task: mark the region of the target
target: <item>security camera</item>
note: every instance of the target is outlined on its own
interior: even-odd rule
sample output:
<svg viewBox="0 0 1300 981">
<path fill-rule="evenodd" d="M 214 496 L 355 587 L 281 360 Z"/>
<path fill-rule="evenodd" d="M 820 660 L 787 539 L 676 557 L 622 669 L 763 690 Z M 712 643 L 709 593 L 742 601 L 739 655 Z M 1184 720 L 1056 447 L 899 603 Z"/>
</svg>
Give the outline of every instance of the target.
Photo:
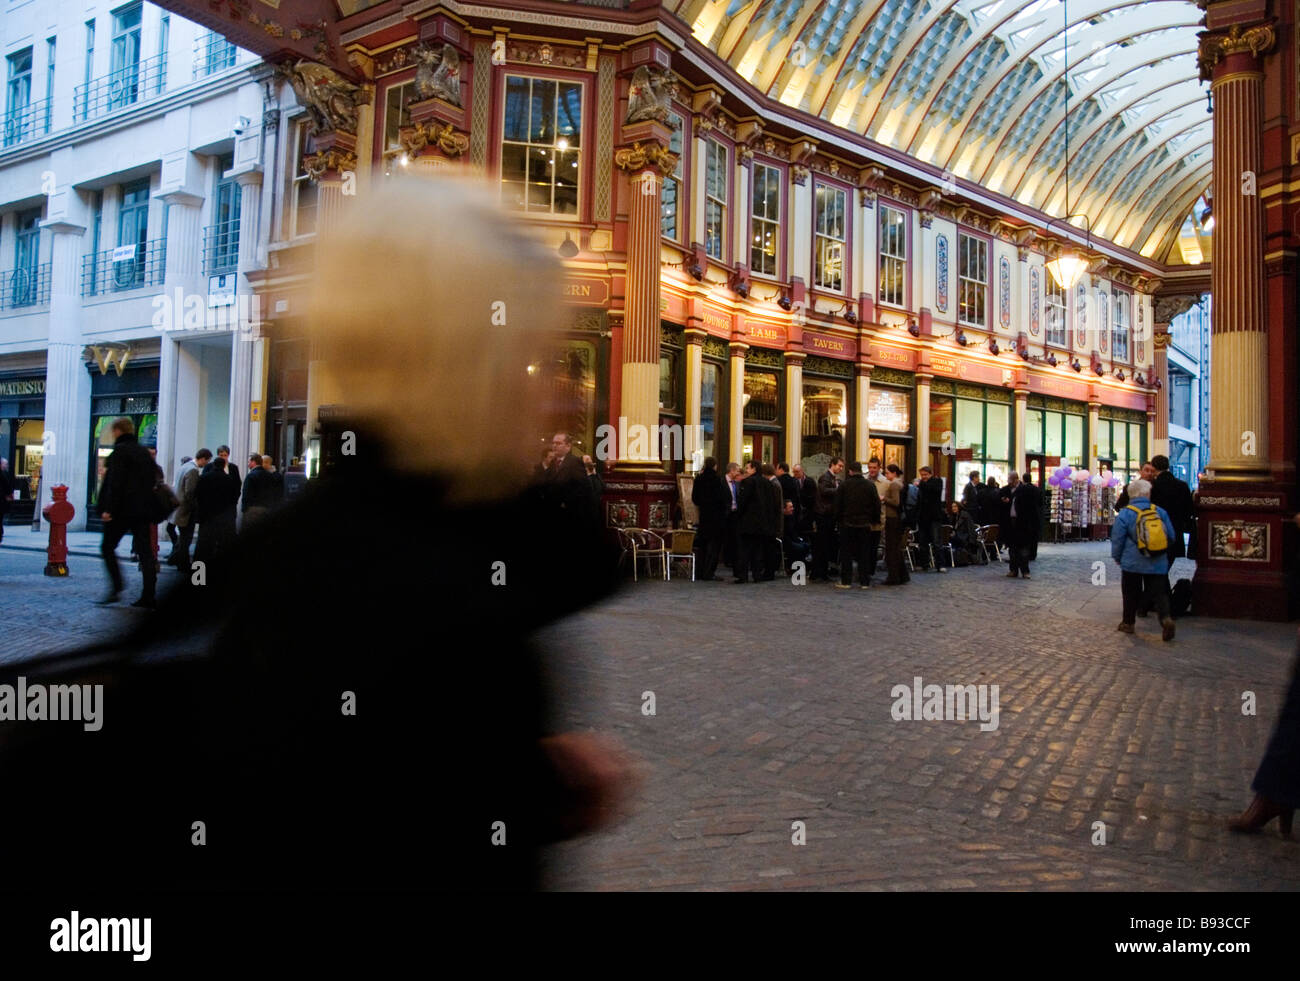
<svg viewBox="0 0 1300 981">
<path fill-rule="evenodd" d="M 242 136 L 247 129 L 251 124 L 251 118 L 244 116 L 240 116 L 237 123 L 233 128 L 233 132 L 235 136 Z"/>
</svg>

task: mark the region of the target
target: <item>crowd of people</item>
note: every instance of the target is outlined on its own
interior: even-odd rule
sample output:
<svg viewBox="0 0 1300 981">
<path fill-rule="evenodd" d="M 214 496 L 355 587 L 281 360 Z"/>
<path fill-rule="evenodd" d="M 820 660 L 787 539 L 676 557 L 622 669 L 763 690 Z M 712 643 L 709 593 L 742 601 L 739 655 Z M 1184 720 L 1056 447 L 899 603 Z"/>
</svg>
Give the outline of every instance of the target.
<svg viewBox="0 0 1300 981">
<path fill-rule="evenodd" d="M 860 588 L 871 586 L 882 555 L 885 569 L 882 585 L 901 585 L 911 580 L 907 550 L 911 547 L 917 571 L 947 572 L 948 567 L 987 563 L 984 535 L 992 535 L 1011 552 L 1012 576 L 1029 578 L 1029 564 L 1037 550 L 1040 502 L 1038 489 L 1012 472 L 1004 489 L 992 478 L 986 486 L 973 470 L 960 499 L 944 504 L 944 481 L 924 466 L 910 483 L 896 463 L 882 468 L 880 459 L 848 463 L 837 455 L 816 481 L 798 464 L 729 463 L 721 473 L 714 458 L 706 458 L 692 490 L 692 501 L 699 513 L 698 541 L 702 581 L 720 581 L 719 562 L 732 570 L 735 583 L 772 581 L 780 568 L 805 559 L 809 565 L 809 581 L 852 586 L 855 566 Z M 943 526 L 953 529 L 945 540 Z"/>
<path fill-rule="evenodd" d="M 250 454 L 247 474 L 241 482 L 238 466 L 229 460 L 230 448 L 222 444 L 215 453 L 205 447 L 184 458 L 169 495 L 162 469 L 156 462 L 155 451 L 139 444 L 132 419 L 122 416 L 110 425 L 115 447 L 104 462 L 104 473 L 97 499 L 103 526 L 101 553 L 110 581 L 108 593 L 98 602 L 102 605 L 114 604 L 125 586 L 115 549 L 127 534 L 132 535 L 132 558 L 138 562 L 143 578 L 142 595 L 131 605 L 151 609 L 156 607 L 156 586 L 159 567 L 152 533 L 159 520 L 160 501 L 167 501 L 166 532 L 172 548 L 165 563 L 180 570 L 182 583 L 190 582 L 194 562 L 212 563 L 228 553 L 240 528 L 251 528 L 284 501 L 284 481 L 270 455 Z"/>
</svg>

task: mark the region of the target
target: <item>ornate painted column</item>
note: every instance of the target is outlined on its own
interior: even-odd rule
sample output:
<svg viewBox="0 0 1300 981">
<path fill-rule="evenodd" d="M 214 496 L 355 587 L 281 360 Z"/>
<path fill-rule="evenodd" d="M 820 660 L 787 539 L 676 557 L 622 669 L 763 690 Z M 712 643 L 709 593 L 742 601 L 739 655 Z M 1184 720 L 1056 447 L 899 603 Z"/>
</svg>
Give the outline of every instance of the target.
<svg viewBox="0 0 1300 981">
<path fill-rule="evenodd" d="M 1149 457 L 1157 454 L 1169 456 L 1169 400 L 1168 347 L 1171 341 L 1171 336 L 1168 323 L 1156 323 L 1154 327 L 1153 340 L 1153 379 L 1159 379 L 1160 383 L 1154 396 L 1155 408 L 1154 424 L 1149 443 Z"/>
<path fill-rule="evenodd" d="M 748 344 L 732 341 L 729 346 L 729 373 L 730 377 L 729 392 L 729 453 L 728 462 L 742 463 L 743 453 L 744 379 L 745 355 L 748 349 Z"/>
<path fill-rule="evenodd" d="M 1211 468 L 1216 481 L 1265 479 L 1269 472 L 1268 340 L 1264 285 L 1263 210 L 1257 186 L 1262 160 L 1260 140 L 1264 78 L 1258 55 L 1274 47 L 1274 30 L 1267 24 L 1243 30 L 1235 23 L 1226 36 L 1209 34 L 1202 39 L 1200 50 L 1202 78 L 1212 77 L 1215 228 L 1213 234 L 1214 260 L 1211 276 L 1214 299 L 1212 358 Z"/>
<path fill-rule="evenodd" d="M 932 375 L 929 371 L 929 360 L 919 363 L 916 375 L 916 459 L 912 472 L 904 474 L 905 479 L 909 481 L 914 478 L 921 467 L 930 465 L 930 404 Z M 929 358 L 927 352 L 923 357 Z"/>
<path fill-rule="evenodd" d="M 1025 385 L 1017 385 L 1013 392 L 1014 396 L 1014 437 L 1013 456 L 1010 467 L 1022 475 L 1027 470 L 1027 404 L 1028 392 L 1026 379 Z"/>
<path fill-rule="evenodd" d="M 856 438 L 854 443 L 856 459 L 864 463 L 870 458 L 870 430 L 869 417 L 870 383 L 873 365 L 866 363 L 856 364 L 855 391 L 856 402 L 855 425 Z"/>
<path fill-rule="evenodd" d="M 1242 10 L 1230 3 L 1207 4 L 1206 31 L 1202 33 L 1199 54 L 1202 80 L 1211 80 L 1214 114 L 1213 133 L 1214 261 L 1210 280 L 1214 299 L 1211 353 L 1211 460 L 1198 490 L 1198 548 L 1193 599 L 1198 615 L 1285 620 L 1294 608 L 1283 565 L 1293 489 L 1274 481 L 1270 466 L 1270 342 L 1265 287 L 1264 216 L 1260 183 L 1265 164 L 1263 152 L 1265 65 L 1279 91 L 1294 92 L 1295 68 L 1282 57 L 1267 58 L 1277 40 L 1271 23 L 1248 24 L 1265 10 Z"/>
<path fill-rule="evenodd" d="M 656 125 L 662 131 L 662 140 L 639 141 L 615 152 L 615 166 L 629 174 L 627 272 L 619 415 L 629 427 L 644 426 L 646 431 L 658 424 L 660 329 L 660 229 L 663 177 L 675 168 L 677 156 L 667 150 L 668 130 Z M 629 436 L 629 459 L 619 461 L 621 466 L 660 467 L 659 448 L 654 440 L 645 440 L 644 452 Z"/>
<path fill-rule="evenodd" d="M 785 450 L 783 457 L 792 466 L 802 460 L 801 449 L 803 396 L 802 371 L 806 353 L 787 350 L 784 354 L 785 364 L 786 395 Z"/>
<path fill-rule="evenodd" d="M 707 333 L 695 328 L 689 328 L 684 331 L 686 350 L 685 375 L 685 449 L 687 457 L 686 471 L 695 472 L 702 468 L 701 423 L 702 413 L 703 343 Z"/>
</svg>

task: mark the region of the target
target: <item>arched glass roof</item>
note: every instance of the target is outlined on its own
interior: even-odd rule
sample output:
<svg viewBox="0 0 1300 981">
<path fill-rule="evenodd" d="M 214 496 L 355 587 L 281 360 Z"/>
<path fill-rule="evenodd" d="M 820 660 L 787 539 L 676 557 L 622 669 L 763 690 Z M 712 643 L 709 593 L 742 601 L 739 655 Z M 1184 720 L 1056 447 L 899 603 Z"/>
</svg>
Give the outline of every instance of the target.
<svg viewBox="0 0 1300 981">
<path fill-rule="evenodd" d="M 1201 11 L 1189 0 L 1071 0 L 920 0 L 671 0 L 666 4 L 691 26 L 693 33 L 763 93 L 1057 217 L 1086 213 L 1094 235 L 1162 260 L 1178 240 L 1181 227 L 1210 180 L 1212 125 L 1195 61 Z M 1069 109 L 1067 162 L 1065 112 L 1067 93 Z"/>
</svg>

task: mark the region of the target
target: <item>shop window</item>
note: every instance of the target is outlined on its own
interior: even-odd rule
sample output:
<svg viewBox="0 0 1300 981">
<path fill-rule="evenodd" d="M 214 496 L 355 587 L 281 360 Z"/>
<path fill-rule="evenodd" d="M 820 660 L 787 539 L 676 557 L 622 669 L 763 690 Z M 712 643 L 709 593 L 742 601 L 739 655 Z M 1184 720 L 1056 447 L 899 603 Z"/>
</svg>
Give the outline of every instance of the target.
<svg viewBox="0 0 1300 981">
<path fill-rule="evenodd" d="M 932 396 L 930 406 L 930 425 L 929 438 L 931 446 L 940 446 L 955 436 L 955 404 L 952 398 Z M 921 458 L 925 459 L 924 451 Z"/>
<path fill-rule="evenodd" d="M 1129 361 L 1129 314 L 1130 296 L 1116 291 L 1114 295 L 1113 320 L 1113 338 L 1112 347 L 1114 360 Z"/>
<path fill-rule="evenodd" d="M 1032 454 L 1044 454 L 1044 414 L 1041 410 L 1029 409 L 1026 412 L 1026 452 Z"/>
<path fill-rule="evenodd" d="M 595 395 L 596 353 L 593 343 L 582 341 L 561 342 L 543 361 L 541 369 L 534 377 L 546 388 L 545 403 L 549 408 L 540 425 L 539 439 L 547 439 L 556 432 L 566 431 L 572 434 L 578 454 L 592 453 L 595 447 Z"/>
<path fill-rule="evenodd" d="M 879 211 L 879 303 L 900 307 L 905 306 L 906 232 L 906 216 L 901 210 L 881 205 Z"/>
<path fill-rule="evenodd" d="M 1066 344 L 1066 320 L 1067 302 L 1065 289 L 1049 274 L 1046 278 L 1045 305 L 1045 341 L 1047 345 L 1065 348 Z"/>
<path fill-rule="evenodd" d="M 813 286 L 823 289 L 838 292 L 844 291 L 844 267 L 846 247 L 846 192 L 842 189 L 818 183 L 815 189 L 815 221 Z"/>
<path fill-rule="evenodd" d="M 988 242 L 962 232 L 959 237 L 959 255 L 958 310 L 960 323 L 978 327 L 985 327 L 987 323 L 988 266 Z"/>
<path fill-rule="evenodd" d="M 871 387 L 868 394 L 868 425 L 871 432 L 907 433 L 911 432 L 910 407 L 910 393 L 902 390 L 877 387 Z"/>
<path fill-rule="evenodd" d="M 1063 462 L 1073 466 L 1079 466 L 1083 464 L 1084 448 L 1084 424 L 1085 420 L 1083 416 L 1067 414 L 1065 418 L 1065 450 L 1063 454 Z"/>
<path fill-rule="evenodd" d="M 1064 436 L 1063 413 L 1047 411 L 1044 414 L 1044 453 L 1049 456 L 1064 456 Z"/>
<path fill-rule="evenodd" d="M 318 206 L 318 187 L 307 171 L 305 158 L 309 155 L 308 120 L 303 119 L 296 122 L 293 133 L 294 137 L 293 149 L 295 164 L 291 185 L 289 206 L 286 216 L 286 237 L 290 239 L 314 233 Z"/>
<path fill-rule="evenodd" d="M 835 382 L 807 381 L 803 384 L 802 409 L 802 452 L 805 457 L 824 455 L 828 457 L 844 455 L 845 443 L 844 438 L 847 421 L 847 390 L 844 384 Z"/>
<path fill-rule="evenodd" d="M 705 146 L 705 255 L 723 261 L 727 218 L 729 185 L 727 166 L 727 149 L 715 140 L 708 140 Z"/>
<path fill-rule="evenodd" d="M 775 423 L 779 421 L 778 387 L 778 377 L 775 373 L 761 372 L 746 370 L 744 374 L 744 398 L 743 419 L 748 422 Z"/>
<path fill-rule="evenodd" d="M 756 163 L 753 167 L 753 184 L 751 230 L 751 271 L 760 275 L 777 277 L 777 253 L 780 234 L 780 209 L 781 173 L 778 168 Z"/>
<path fill-rule="evenodd" d="M 661 350 L 659 362 L 660 367 L 659 388 L 659 409 L 675 413 L 680 409 L 678 397 L 678 369 L 680 360 L 678 350 Z"/>
<path fill-rule="evenodd" d="M 1171 424 L 1184 428 L 1192 428 L 1192 376 L 1182 371 L 1171 367 L 1169 374 L 1169 420 Z"/>
<path fill-rule="evenodd" d="M 716 417 L 720 370 L 718 365 L 705 361 L 702 366 L 700 423 L 702 431 L 701 448 L 704 456 L 713 456 L 716 442 Z"/>
<path fill-rule="evenodd" d="M 583 91 L 581 83 L 507 75 L 503 135 L 501 173 L 503 203 L 509 208 L 530 213 L 577 216 L 581 169 L 580 160 Z"/>
</svg>

